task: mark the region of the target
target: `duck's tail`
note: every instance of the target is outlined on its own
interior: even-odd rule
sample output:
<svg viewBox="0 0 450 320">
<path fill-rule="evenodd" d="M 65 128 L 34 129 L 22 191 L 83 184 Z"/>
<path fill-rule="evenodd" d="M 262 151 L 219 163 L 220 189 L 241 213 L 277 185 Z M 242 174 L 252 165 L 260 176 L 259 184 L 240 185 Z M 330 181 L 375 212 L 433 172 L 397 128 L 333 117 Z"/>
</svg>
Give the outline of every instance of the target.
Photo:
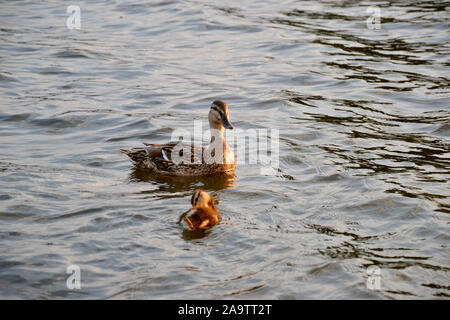
<svg viewBox="0 0 450 320">
<path fill-rule="evenodd" d="M 147 155 L 147 153 L 144 148 L 135 148 L 131 149 L 120 149 L 120 152 L 126 155 L 131 161 L 135 165 L 143 161 Z"/>
</svg>

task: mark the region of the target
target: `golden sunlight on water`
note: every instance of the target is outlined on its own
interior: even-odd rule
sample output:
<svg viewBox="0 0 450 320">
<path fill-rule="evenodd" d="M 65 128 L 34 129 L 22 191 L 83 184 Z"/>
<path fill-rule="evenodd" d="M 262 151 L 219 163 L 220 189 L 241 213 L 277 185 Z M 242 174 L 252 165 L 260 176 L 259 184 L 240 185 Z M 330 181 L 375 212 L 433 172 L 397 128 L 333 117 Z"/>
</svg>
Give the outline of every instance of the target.
<svg viewBox="0 0 450 320">
<path fill-rule="evenodd" d="M 450 296 L 448 251 L 450 148 L 448 4 L 442 1 L 351 2 L 347 1 L 78 1 L 80 21 L 64 1 L 27 3 L 8 1 L 0 2 L 0 265 L 0 297 L 4 299 L 280 299 L 445 299 Z M 276 133 L 270 144 L 279 142 L 274 164 L 249 163 L 259 148 L 249 140 L 233 146 L 238 160 L 234 174 L 197 177 L 168 177 L 135 168 L 119 150 L 170 141 L 175 130 L 195 131 L 195 121 L 201 121 L 206 132 L 211 103 L 218 98 L 228 103 L 229 119 L 236 130 L 251 135 L 266 130 Z M 201 188 L 212 194 L 223 221 L 207 231 L 187 232 L 176 223 L 180 214 L 190 208 L 192 193 Z M 68 271 L 81 270 L 80 289 L 66 286 Z"/>
</svg>

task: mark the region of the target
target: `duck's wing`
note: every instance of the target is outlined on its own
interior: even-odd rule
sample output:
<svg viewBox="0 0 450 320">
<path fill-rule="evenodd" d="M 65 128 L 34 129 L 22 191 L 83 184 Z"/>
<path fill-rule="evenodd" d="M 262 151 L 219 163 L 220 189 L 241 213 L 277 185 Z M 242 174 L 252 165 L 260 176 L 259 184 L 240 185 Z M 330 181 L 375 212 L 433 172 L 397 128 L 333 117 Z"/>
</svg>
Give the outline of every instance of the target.
<svg viewBox="0 0 450 320">
<path fill-rule="evenodd" d="M 181 176 L 203 175 L 216 174 L 220 172 L 228 172 L 234 169 L 234 166 L 224 166 L 220 164 L 206 162 L 203 156 L 205 148 L 187 144 L 182 144 L 179 141 L 162 144 L 144 143 L 145 147 L 141 148 L 125 149 L 121 149 L 121 152 L 128 156 L 135 166 L 139 168 L 151 170 L 163 174 Z M 188 154 L 184 155 L 183 153 L 190 150 L 190 158 Z M 177 151 L 180 157 L 175 157 Z"/>
<path fill-rule="evenodd" d="M 166 144 L 162 144 L 144 143 L 149 157 L 154 158 L 160 157 L 162 160 L 176 164 L 180 163 L 182 159 L 184 163 L 189 164 L 201 164 L 203 161 L 203 153 L 205 148 L 197 146 L 190 144 L 185 144 L 179 141 L 171 142 Z M 178 156 L 176 160 L 173 156 L 178 152 Z M 190 152 L 190 159 L 185 159 L 189 158 L 189 154 L 183 154 L 186 152 Z"/>
</svg>

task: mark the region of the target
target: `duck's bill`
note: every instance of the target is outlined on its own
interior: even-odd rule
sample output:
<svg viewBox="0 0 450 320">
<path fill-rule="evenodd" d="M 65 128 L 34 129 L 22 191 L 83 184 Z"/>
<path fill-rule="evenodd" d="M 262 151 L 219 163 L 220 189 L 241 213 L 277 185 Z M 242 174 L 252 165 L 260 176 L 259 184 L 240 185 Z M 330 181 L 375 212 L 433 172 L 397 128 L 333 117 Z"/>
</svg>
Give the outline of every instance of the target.
<svg viewBox="0 0 450 320">
<path fill-rule="evenodd" d="M 234 127 L 230 122 L 227 116 L 225 115 L 223 115 L 222 120 L 222 125 L 227 129 L 234 129 Z"/>
</svg>

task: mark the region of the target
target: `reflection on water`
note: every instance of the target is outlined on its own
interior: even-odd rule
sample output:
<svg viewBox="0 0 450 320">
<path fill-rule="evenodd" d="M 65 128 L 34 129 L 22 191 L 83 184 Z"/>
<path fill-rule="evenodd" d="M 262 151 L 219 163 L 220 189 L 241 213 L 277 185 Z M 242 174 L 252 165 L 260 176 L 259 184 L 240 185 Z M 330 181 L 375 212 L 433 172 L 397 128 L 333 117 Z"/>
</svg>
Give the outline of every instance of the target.
<svg viewBox="0 0 450 320">
<path fill-rule="evenodd" d="M 183 235 L 183 239 L 187 241 L 192 240 L 201 239 L 207 236 L 211 231 L 210 230 L 204 231 L 206 230 L 197 230 L 193 231 L 189 230 L 183 230 L 182 237 Z"/>
<path fill-rule="evenodd" d="M 172 192 L 174 193 L 182 191 L 193 191 L 196 189 L 202 189 L 206 191 L 218 191 L 224 189 L 235 188 L 234 182 L 237 178 L 234 173 L 230 174 L 222 174 L 202 176 L 169 176 L 159 175 L 148 170 L 133 168 L 129 177 L 130 182 L 149 182 L 158 188 L 151 191 L 156 193 L 163 192 Z"/>
<path fill-rule="evenodd" d="M 26 3 L 9 1 L 0 3 L 0 242 L 0 297 L 40 299 L 55 298 L 158 298 L 336 299 L 343 298 L 366 299 L 445 298 L 450 297 L 448 252 L 450 145 L 448 4 L 442 1 L 405 1 L 373 2 L 337 1 L 228 1 L 220 4 L 212 1 L 135 1 L 81 1 L 81 30 L 68 30 L 65 1 Z M 262 175 L 259 165 L 239 164 L 234 175 L 203 177 L 163 177 L 133 168 L 118 149 L 136 146 L 142 141 L 165 143 L 176 128 L 191 129 L 195 120 L 204 119 L 212 100 L 226 100 L 236 129 L 278 129 L 280 138 L 280 166 L 273 175 Z M 186 232 L 176 223 L 180 214 L 188 209 L 193 190 L 200 188 L 212 193 L 223 221 L 207 232 Z M 82 271 L 81 290 L 67 290 L 66 266 L 78 265 Z M 378 6 L 381 14 L 381 29 L 367 29 L 368 6 Z M 381 285 L 377 290 L 366 285 L 371 267 L 380 269 Z"/>
</svg>

